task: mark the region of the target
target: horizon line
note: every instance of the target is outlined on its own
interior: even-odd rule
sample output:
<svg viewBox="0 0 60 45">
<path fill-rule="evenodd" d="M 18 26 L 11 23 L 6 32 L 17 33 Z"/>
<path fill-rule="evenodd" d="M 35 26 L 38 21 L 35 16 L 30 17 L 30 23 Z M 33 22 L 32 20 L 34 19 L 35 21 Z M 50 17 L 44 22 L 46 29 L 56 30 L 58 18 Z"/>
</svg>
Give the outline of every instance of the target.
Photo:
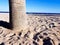
<svg viewBox="0 0 60 45">
<path fill-rule="evenodd" d="M 0 11 L 0 13 L 9 13 L 9 11 Z"/>
<path fill-rule="evenodd" d="M 60 14 L 60 13 L 56 13 L 46 12 L 25 12 L 28 14 Z"/>
<path fill-rule="evenodd" d="M 26 14 L 60 14 L 60 13 L 56 13 L 46 12 L 26 12 Z M 10 11 L 0 11 L 0 13 L 10 13 Z"/>
</svg>

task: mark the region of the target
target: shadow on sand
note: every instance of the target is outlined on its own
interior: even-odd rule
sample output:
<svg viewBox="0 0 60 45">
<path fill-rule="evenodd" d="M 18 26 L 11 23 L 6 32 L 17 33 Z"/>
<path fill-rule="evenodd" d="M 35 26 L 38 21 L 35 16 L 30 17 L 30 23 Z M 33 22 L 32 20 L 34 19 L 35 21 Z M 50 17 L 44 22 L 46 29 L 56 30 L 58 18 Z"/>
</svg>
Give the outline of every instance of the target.
<svg viewBox="0 0 60 45">
<path fill-rule="evenodd" d="M 11 27 L 11 23 L 6 22 L 4 21 L 0 21 L 0 26 L 4 27 L 8 29 L 9 29 L 13 28 Z"/>
<path fill-rule="evenodd" d="M 13 1 L 9 0 L 8 3 L 9 1 L 9 16 L 10 20 L 9 18 L 9 23 L 4 21 L 0 21 L 0 26 L 10 29 L 14 28 L 13 27 L 12 22 L 12 3 L 11 2 Z M 5 13 L 7 13 L 6 11 Z M 4 12 L 3 11 L 3 13 L 4 13 Z"/>
</svg>

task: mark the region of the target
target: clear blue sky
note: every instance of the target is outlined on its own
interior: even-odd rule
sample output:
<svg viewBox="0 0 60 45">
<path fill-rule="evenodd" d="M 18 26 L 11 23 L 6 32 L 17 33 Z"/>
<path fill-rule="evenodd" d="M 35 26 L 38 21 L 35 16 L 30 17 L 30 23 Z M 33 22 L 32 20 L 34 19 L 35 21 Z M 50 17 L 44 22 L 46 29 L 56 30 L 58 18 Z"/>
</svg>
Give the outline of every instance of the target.
<svg viewBox="0 0 60 45">
<path fill-rule="evenodd" d="M 9 4 L 8 0 L 0 0 L 0 11 L 9 11 Z"/>
<path fill-rule="evenodd" d="M 29 12 L 41 12 L 54 13 L 60 13 L 60 0 L 26 0 L 26 11 Z"/>
<path fill-rule="evenodd" d="M 26 12 L 40 12 L 53 13 L 60 13 L 60 0 L 26 0 Z M 9 11 L 9 4 L 8 1 L 10 0 L 0 0 L 0 11 Z"/>
</svg>

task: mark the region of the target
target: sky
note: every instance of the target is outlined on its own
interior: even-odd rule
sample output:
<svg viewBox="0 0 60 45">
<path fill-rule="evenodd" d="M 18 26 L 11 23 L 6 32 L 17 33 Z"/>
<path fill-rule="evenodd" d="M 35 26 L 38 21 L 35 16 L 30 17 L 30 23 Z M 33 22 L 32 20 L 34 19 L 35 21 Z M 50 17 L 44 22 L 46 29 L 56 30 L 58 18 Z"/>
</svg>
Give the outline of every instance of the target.
<svg viewBox="0 0 60 45">
<path fill-rule="evenodd" d="M 8 0 L 0 0 L 0 11 L 5 11 L 9 12 L 9 4 Z"/>
<path fill-rule="evenodd" d="M 47 13 L 60 13 L 60 0 L 26 0 L 26 12 L 34 12 Z M 8 1 L 10 0 L 0 0 L 0 11 L 9 11 L 9 2 Z"/>
<path fill-rule="evenodd" d="M 60 0 L 26 0 L 26 12 L 35 12 L 48 13 L 60 13 Z"/>
</svg>

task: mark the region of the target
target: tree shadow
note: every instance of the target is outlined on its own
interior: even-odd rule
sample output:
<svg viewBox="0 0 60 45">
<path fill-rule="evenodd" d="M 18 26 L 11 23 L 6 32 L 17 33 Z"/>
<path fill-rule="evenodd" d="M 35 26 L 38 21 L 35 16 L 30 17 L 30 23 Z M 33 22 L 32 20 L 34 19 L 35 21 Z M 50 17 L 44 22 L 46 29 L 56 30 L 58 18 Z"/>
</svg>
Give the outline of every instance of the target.
<svg viewBox="0 0 60 45">
<path fill-rule="evenodd" d="M 0 21 L 0 26 L 10 29 L 11 29 L 11 23 L 9 23 L 4 21 Z"/>
<path fill-rule="evenodd" d="M 10 27 L 11 25 L 10 29 L 13 29 L 12 18 L 12 3 L 11 2 L 13 1 L 9 0 L 9 17 Z"/>
<path fill-rule="evenodd" d="M 2 26 L 6 28 L 11 29 L 13 28 L 12 21 L 12 5 L 11 0 L 8 0 L 9 4 L 9 23 L 4 21 L 0 21 L 0 26 Z"/>
</svg>

